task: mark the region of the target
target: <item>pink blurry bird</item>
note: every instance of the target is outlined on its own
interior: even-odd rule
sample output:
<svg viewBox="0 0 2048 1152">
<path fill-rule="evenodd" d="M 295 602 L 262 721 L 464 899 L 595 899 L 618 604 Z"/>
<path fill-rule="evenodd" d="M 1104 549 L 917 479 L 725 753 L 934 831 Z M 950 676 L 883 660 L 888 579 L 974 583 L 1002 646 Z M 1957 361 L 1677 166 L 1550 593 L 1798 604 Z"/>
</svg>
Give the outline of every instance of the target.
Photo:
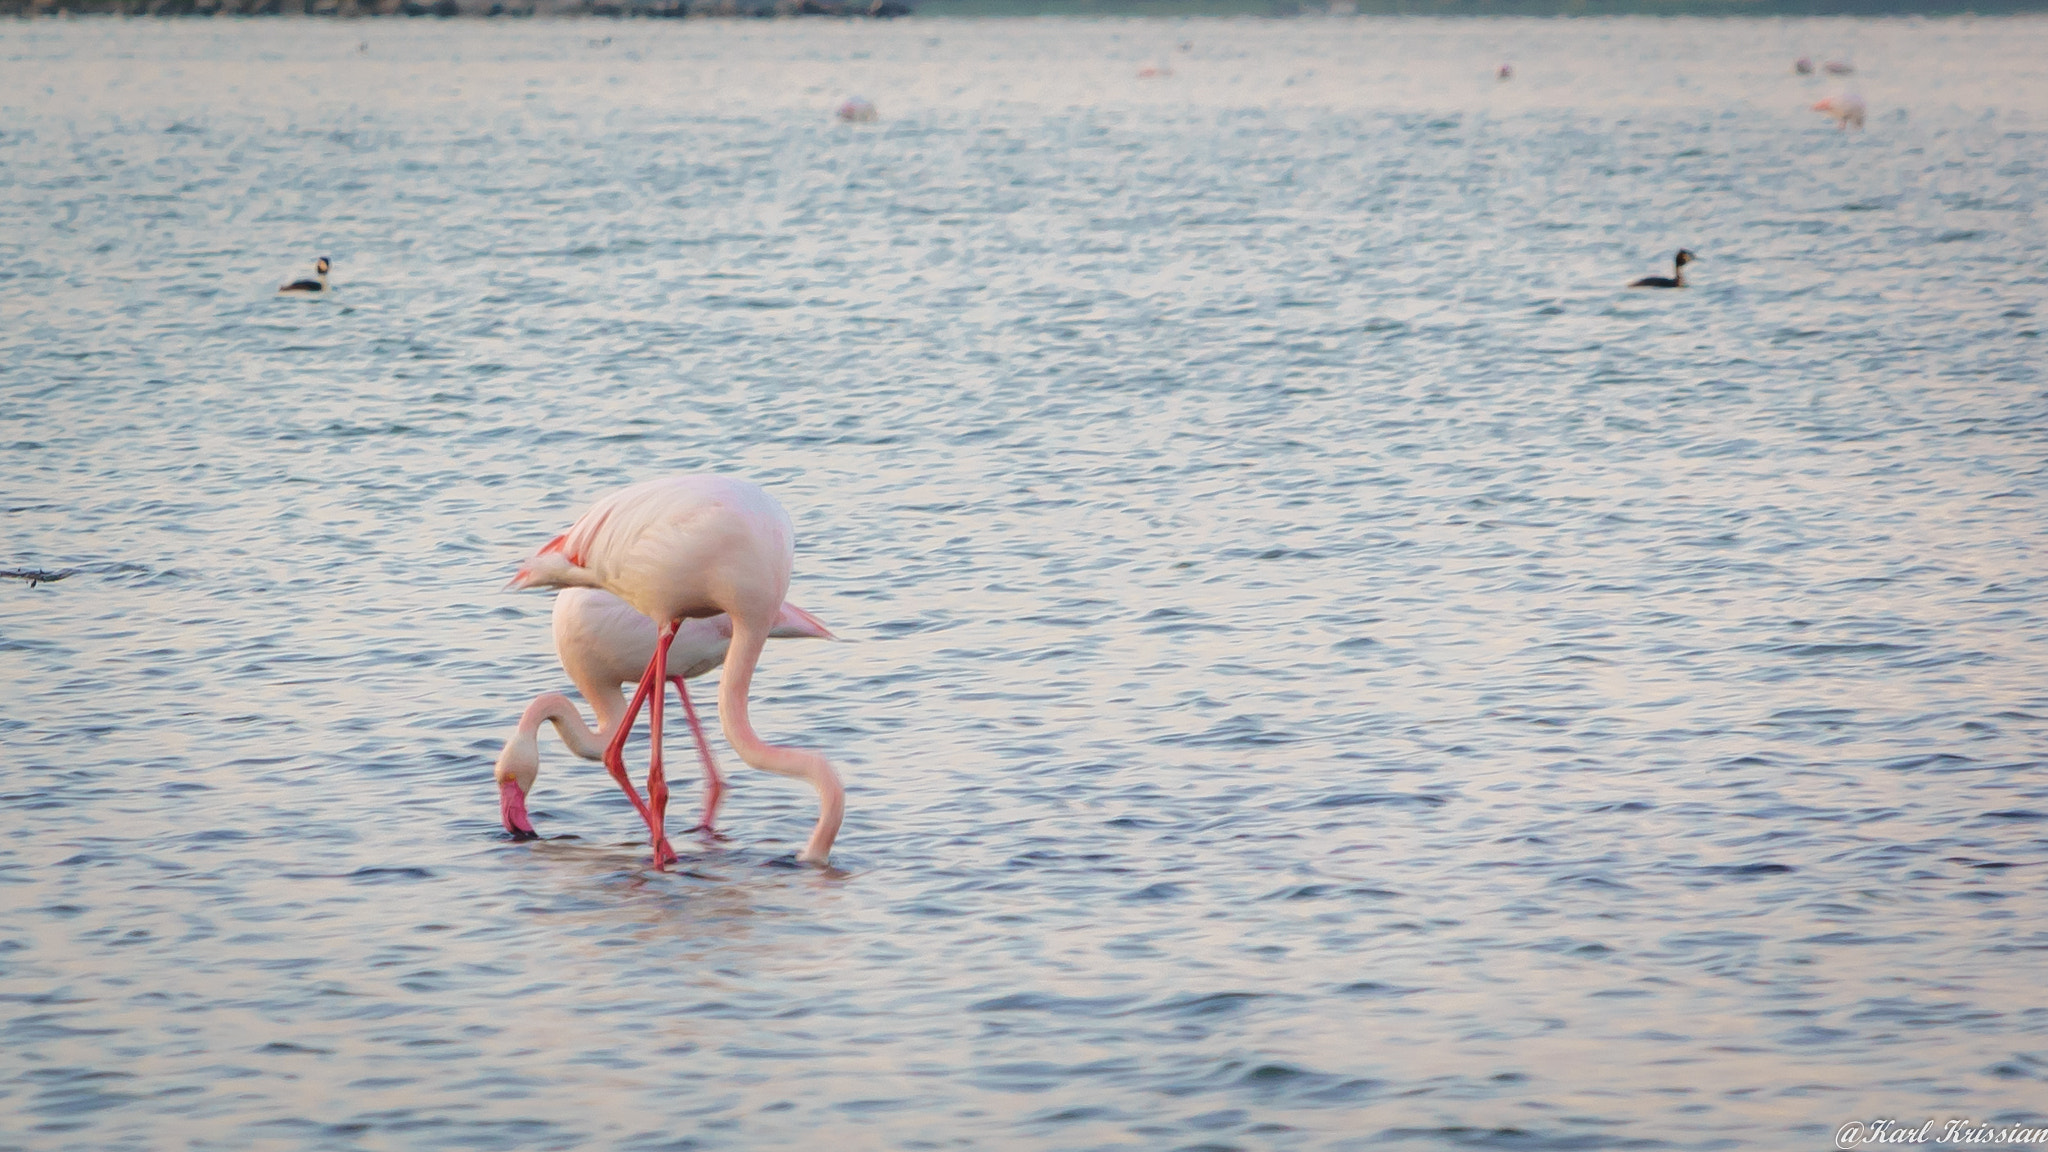
<svg viewBox="0 0 2048 1152">
<path fill-rule="evenodd" d="M 553 635 L 560 664 L 596 714 L 597 728 L 587 727 L 577 706 L 560 692 L 538 695 L 527 707 L 514 734 L 506 742 L 495 767 L 505 828 L 520 840 L 537 836 L 525 809 L 539 769 L 538 729 L 551 721 L 571 753 L 588 760 L 599 760 L 624 714 L 625 699 L 618 686 L 639 681 L 652 658 L 658 636 L 654 622 L 611 594 L 598 589 L 571 587 L 558 593 L 553 610 Z M 701 830 L 712 830 L 724 787 L 684 682 L 709 672 L 725 659 L 733 631 L 730 617 L 722 615 L 682 621 L 669 650 L 666 677 L 679 691 L 708 781 Z M 774 638 L 801 637 L 835 639 L 827 628 L 804 610 L 784 603 L 770 634 Z"/>
<path fill-rule="evenodd" d="M 843 819 L 844 789 L 832 765 L 818 753 L 765 743 L 754 731 L 747 711 L 753 672 L 782 609 L 793 562 L 793 526 L 783 507 L 757 485 L 736 478 L 699 474 L 648 481 L 613 492 L 599 500 L 566 531 L 536 550 L 506 587 L 591 587 L 611 592 L 659 626 L 656 646 L 622 721 L 614 727 L 603 757 L 608 770 L 624 786 L 648 825 L 657 867 L 677 859 L 663 831 L 668 792 L 662 770 L 661 731 L 669 653 L 681 621 L 728 614 L 733 634 L 723 664 L 719 698 L 723 732 L 743 761 L 756 768 L 809 781 L 820 795 L 821 815 L 798 860 L 825 863 Z M 651 747 L 647 802 L 643 805 L 624 772 L 623 744 L 643 702 L 650 704 Z"/>
<path fill-rule="evenodd" d="M 1864 129 L 1866 110 L 1863 100 L 1854 94 L 1842 94 L 1823 99 L 1812 106 L 1812 110 L 1824 113 L 1835 119 L 1838 130 L 1845 130 L 1852 125 L 1859 130 Z"/>
</svg>

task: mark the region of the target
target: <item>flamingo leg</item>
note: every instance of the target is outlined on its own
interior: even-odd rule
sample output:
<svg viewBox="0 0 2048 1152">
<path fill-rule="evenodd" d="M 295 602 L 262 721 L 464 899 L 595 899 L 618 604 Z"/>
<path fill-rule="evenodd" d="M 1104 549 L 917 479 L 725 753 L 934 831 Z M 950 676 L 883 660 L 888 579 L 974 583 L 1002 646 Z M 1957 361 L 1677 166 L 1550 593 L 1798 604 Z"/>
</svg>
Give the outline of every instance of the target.
<svg viewBox="0 0 2048 1152">
<path fill-rule="evenodd" d="M 655 864 L 657 868 L 679 860 L 665 836 L 665 814 L 669 793 L 663 769 L 662 732 L 665 689 L 662 683 L 675 630 L 671 623 L 663 627 L 657 638 L 656 649 L 641 691 L 648 693 L 651 736 L 650 766 L 647 786 L 651 812 L 649 822 Z"/>
<path fill-rule="evenodd" d="M 669 679 L 675 685 L 683 704 L 700 756 L 707 780 L 705 804 L 700 824 L 691 831 L 715 832 L 715 816 L 725 790 L 710 747 L 682 678 L 673 676 Z"/>
<path fill-rule="evenodd" d="M 649 682 L 658 683 L 661 664 L 650 662 L 650 666 L 639 684 L 604 753 L 603 762 L 608 772 L 623 789 L 639 814 L 652 832 L 655 826 L 653 814 L 642 799 L 625 770 L 623 759 L 623 747 L 649 691 Z M 656 652 L 655 660 L 661 659 L 662 653 Z"/>
</svg>

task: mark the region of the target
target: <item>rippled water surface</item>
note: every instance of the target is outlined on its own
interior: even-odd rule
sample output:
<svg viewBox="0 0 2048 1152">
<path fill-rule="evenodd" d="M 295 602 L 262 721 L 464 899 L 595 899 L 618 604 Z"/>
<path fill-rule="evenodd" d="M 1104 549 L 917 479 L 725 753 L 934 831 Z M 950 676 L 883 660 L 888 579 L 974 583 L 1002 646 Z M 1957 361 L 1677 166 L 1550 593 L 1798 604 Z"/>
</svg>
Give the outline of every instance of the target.
<svg viewBox="0 0 2048 1152">
<path fill-rule="evenodd" d="M 19 23 L 0 26 L 0 383 L 4 566 L 75 574 L 0 590 L 0 1147 L 37 1149 L 1816 1148 L 1856 1117 L 2040 1119 L 2048 1108 L 2048 774 L 2045 308 L 2048 20 L 1779 22 Z M 611 487 L 692 469 L 753 476 L 789 506 L 800 533 L 793 597 L 850 641 L 774 644 L 755 689 L 767 735 L 827 752 L 849 781 L 849 816 L 830 871 L 791 863 L 817 808 L 806 787 L 737 764 L 721 842 L 681 835 L 682 866 L 654 872 L 635 816 L 603 772 L 545 739 L 532 845 L 502 838 L 490 762 L 529 697 L 562 686 L 544 597 L 499 591 L 521 557 Z M 1869 128 L 1842 134 L 1806 107 L 1845 81 L 1792 75 L 1795 56 L 1852 58 Z M 1683 244 L 1702 255 L 1686 292 L 1627 292 Z M 338 289 L 317 302 L 272 292 L 326 254 Z M 682 814 L 697 798 L 687 740 L 672 741 Z M 882 118 L 844 126 L 830 109 L 858 91 Z"/>
</svg>

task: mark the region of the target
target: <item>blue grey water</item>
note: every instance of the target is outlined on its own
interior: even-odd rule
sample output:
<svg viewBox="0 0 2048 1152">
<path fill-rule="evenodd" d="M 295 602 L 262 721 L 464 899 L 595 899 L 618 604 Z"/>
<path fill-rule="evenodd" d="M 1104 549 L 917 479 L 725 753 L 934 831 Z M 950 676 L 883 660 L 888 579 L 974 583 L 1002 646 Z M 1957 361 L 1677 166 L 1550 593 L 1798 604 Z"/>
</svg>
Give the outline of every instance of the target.
<svg viewBox="0 0 2048 1152">
<path fill-rule="evenodd" d="M 909 21 L 892 24 L 31 21 L 0 26 L 0 566 L 74 574 L 0 583 L 0 1147 L 12 1149 L 1809 1149 L 1858 1119 L 2040 1121 L 2048 1110 L 2048 524 L 2048 226 L 2048 19 L 1938 21 Z M 652 870 L 639 822 L 604 772 L 544 738 L 534 844 L 502 837 L 490 764 L 527 699 L 557 687 L 545 596 L 499 590 L 524 555 L 615 485 L 691 469 L 755 477 L 791 509 L 800 537 L 792 595 L 848 641 L 775 644 L 755 685 L 763 732 L 829 754 L 849 782 L 849 816 L 829 871 L 794 865 L 816 798 L 733 758 L 724 842 L 679 835 L 680 867 Z M 1683 245 L 1702 255 L 1684 292 L 1627 291 Z M 1869 103 L 1867 130 L 1839 132 L 1809 104 L 1851 86 Z M 671 731 L 682 824 L 697 803 L 694 758 Z M 274 294 L 331 255 L 329 298 Z M 1853 76 L 1794 75 L 1798 56 L 1853 62 Z M 831 109 L 858 92 L 881 119 L 841 125 Z"/>
</svg>

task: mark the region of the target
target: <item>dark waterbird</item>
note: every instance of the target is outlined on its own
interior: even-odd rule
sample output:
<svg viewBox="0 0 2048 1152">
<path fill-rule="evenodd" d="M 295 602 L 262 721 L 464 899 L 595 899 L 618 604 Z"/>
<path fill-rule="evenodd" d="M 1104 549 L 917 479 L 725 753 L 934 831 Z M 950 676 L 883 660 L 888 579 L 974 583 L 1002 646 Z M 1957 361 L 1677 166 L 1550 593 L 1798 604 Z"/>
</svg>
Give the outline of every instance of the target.
<svg viewBox="0 0 2048 1152">
<path fill-rule="evenodd" d="M 1684 288 L 1683 267 L 1696 258 L 1689 250 L 1681 249 L 1675 255 L 1673 276 L 1668 278 L 1655 276 L 1640 278 L 1627 285 L 1632 288 Z"/>
<path fill-rule="evenodd" d="M 73 574 L 73 570 L 12 569 L 0 570 L 0 578 L 25 580 L 32 587 L 45 582 L 55 583 Z"/>
<path fill-rule="evenodd" d="M 328 274 L 330 270 L 330 260 L 324 256 L 317 259 L 315 266 L 317 276 L 316 280 L 301 279 L 279 288 L 280 293 L 293 292 L 322 293 L 328 289 Z"/>
</svg>

